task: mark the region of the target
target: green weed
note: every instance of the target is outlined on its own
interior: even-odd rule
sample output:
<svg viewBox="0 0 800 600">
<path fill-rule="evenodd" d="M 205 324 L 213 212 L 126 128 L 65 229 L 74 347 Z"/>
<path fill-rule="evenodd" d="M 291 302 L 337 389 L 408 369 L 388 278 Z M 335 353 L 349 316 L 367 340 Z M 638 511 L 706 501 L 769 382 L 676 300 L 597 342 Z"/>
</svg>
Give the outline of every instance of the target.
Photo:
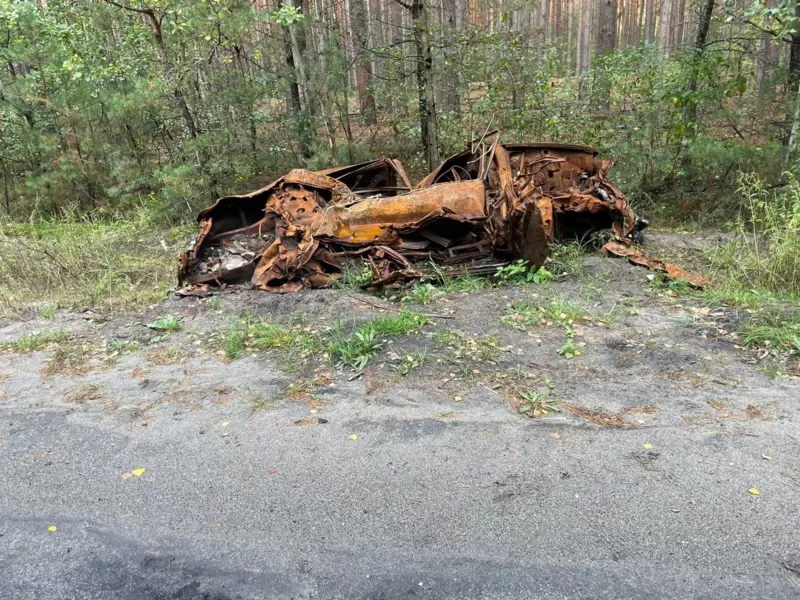
<svg viewBox="0 0 800 600">
<path fill-rule="evenodd" d="M 169 315 L 168 316 L 153 322 L 147 324 L 147 327 L 158 331 L 173 332 L 181 329 L 182 323 L 182 316 Z"/>
<path fill-rule="evenodd" d="M 434 299 L 443 296 L 444 292 L 437 290 L 432 284 L 416 281 L 406 295 L 401 298 L 401 302 L 415 302 L 419 304 L 426 305 L 430 303 Z"/>
<path fill-rule="evenodd" d="M 584 270 L 580 260 L 584 253 L 583 245 L 577 242 L 567 242 L 569 243 L 554 244 L 551 248 L 550 255 L 546 263 L 549 267 L 550 271 L 558 275 L 579 274 Z"/>
<path fill-rule="evenodd" d="M 523 414 L 531 418 L 555 412 L 561 412 L 557 401 L 551 398 L 549 392 L 538 392 L 534 390 L 523 390 L 518 393 L 521 400 L 518 404 L 518 411 Z"/>
<path fill-rule="evenodd" d="M 552 279 L 552 273 L 545 268 L 533 268 L 525 261 L 520 259 L 510 264 L 502 267 L 498 267 L 494 276 L 498 285 L 502 286 L 514 283 L 518 284 L 527 283 L 531 283 L 542 284 Z"/>
<path fill-rule="evenodd" d="M 56 307 L 47 305 L 49 306 L 43 306 L 39 308 L 39 313 L 41 317 L 45 319 L 50 320 L 54 318 L 56 314 Z"/>
<path fill-rule="evenodd" d="M 393 368 L 404 376 L 410 373 L 414 369 L 420 367 L 425 361 L 427 357 L 427 349 L 398 357 L 393 361 Z"/>
</svg>

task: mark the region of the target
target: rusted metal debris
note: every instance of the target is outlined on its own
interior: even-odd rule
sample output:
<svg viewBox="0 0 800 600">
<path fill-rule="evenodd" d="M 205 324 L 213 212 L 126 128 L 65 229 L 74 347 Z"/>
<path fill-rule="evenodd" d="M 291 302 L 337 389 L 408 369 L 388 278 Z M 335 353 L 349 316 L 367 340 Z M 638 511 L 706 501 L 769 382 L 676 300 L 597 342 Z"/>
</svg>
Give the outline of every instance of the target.
<svg viewBox="0 0 800 600">
<path fill-rule="evenodd" d="M 629 250 L 633 236 L 647 224 L 633 213 L 624 195 L 605 178 L 612 163 L 597 158 L 597 151 L 590 147 L 553 144 L 505 144 L 485 140 L 445 161 L 414 188 L 400 162 L 389 158 L 318 172 L 296 169 L 263 188 L 249 194 L 222 198 L 199 214 L 200 233 L 192 248 L 181 256 L 178 277 L 182 295 L 204 295 L 210 286 L 246 281 L 259 289 L 281 293 L 329 285 L 339 276 L 347 258 L 358 257 L 370 263 L 373 288 L 424 276 L 423 265 L 433 262 L 456 273 L 494 273 L 498 267 L 521 258 L 537 268 L 545 263 L 552 241 L 574 235 L 580 238 L 593 231 L 611 228 L 618 244 L 607 250 L 616 254 Z"/>
</svg>

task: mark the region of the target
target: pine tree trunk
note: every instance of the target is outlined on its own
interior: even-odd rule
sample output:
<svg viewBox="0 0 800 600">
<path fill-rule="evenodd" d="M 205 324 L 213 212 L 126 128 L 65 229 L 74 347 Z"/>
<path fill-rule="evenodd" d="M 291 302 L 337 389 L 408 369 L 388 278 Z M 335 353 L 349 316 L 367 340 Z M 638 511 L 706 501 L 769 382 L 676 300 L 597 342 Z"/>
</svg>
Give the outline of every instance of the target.
<svg viewBox="0 0 800 600">
<path fill-rule="evenodd" d="M 366 6 L 366 0 L 350 0 L 350 17 L 353 29 L 352 34 L 355 52 L 356 85 L 361 115 L 366 123 L 371 125 L 376 123 L 376 108 L 374 96 L 371 87 L 372 73 L 369 52 L 369 35 L 368 16 Z"/>
<path fill-rule="evenodd" d="M 644 40 L 645 44 L 650 44 L 654 42 L 655 23 L 654 14 L 654 4 L 655 0 L 643 0 L 645 3 L 645 13 L 644 36 Z"/>
<path fill-rule="evenodd" d="M 599 26 L 598 30 L 596 50 L 596 56 L 600 57 L 608 53 L 613 52 L 616 46 L 617 6 L 617 0 L 599 0 L 598 13 L 598 22 Z"/>
</svg>

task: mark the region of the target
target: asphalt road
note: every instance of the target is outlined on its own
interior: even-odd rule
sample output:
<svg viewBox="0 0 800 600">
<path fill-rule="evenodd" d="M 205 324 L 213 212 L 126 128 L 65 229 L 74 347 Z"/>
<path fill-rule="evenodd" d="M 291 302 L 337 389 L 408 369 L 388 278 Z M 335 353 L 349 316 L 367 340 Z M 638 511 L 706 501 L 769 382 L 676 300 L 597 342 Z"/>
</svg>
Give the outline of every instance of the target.
<svg viewBox="0 0 800 600">
<path fill-rule="evenodd" d="M 122 422 L 102 409 L 75 410 L 54 399 L 1 405 L 0 597 L 10 600 L 100 599 L 435 598 L 800 598 L 800 489 L 780 476 L 787 452 L 797 451 L 796 433 L 775 431 L 767 442 L 774 461 L 763 460 L 764 436 L 701 434 L 687 428 L 613 430 L 566 425 L 560 417 L 530 422 L 479 400 L 447 419 L 409 399 L 392 404 L 364 400 L 355 382 L 325 414 L 327 424 L 293 425 L 293 419 L 308 410 L 290 402 L 273 411 L 251 414 L 220 404 L 216 410 L 168 409 L 147 420 Z M 239 376 L 235 368 L 220 366 L 214 377 Z M 746 490 L 757 483 L 762 493 L 757 498 Z M 141 466 L 142 476 L 121 477 Z"/>
</svg>

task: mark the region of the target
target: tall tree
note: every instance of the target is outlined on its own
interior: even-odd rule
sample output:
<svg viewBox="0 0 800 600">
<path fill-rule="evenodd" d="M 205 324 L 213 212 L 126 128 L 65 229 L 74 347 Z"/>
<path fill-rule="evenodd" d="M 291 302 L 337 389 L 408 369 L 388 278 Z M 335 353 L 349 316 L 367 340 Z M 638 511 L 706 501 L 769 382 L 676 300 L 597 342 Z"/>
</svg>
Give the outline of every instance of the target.
<svg viewBox="0 0 800 600">
<path fill-rule="evenodd" d="M 596 56 L 602 56 L 615 50 L 616 46 L 617 28 L 617 0 L 598 0 L 598 21 L 599 27 L 596 42 Z"/>
<path fill-rule="evenodd" d="M 411 0 L 410 5 L 403 0 L 393 0 L 410 12 L 412 23 L 413 40 L 415 52 L 415 66 L 421 135 L 421 139 L 428 167 L 432 170 L 439 162 L 439 153 L 438 122 L 436 106 L 436 98 L 433 77 L 433 58 L 430 39 L 430 18 L 426 0 Z"/>
<path fill-rule="evenodd" d="M 350 0 L 350 17 L 353 28 L 353 34 L 355 50 L 356 85 L 362 116 L 367 124 L 375 124 L 376 120 L 375 116 L 376 104 L 371 86 L 372 76 L 372 64 L 369 46 L 369 23 L 366 0 Z"/>
</svg>

